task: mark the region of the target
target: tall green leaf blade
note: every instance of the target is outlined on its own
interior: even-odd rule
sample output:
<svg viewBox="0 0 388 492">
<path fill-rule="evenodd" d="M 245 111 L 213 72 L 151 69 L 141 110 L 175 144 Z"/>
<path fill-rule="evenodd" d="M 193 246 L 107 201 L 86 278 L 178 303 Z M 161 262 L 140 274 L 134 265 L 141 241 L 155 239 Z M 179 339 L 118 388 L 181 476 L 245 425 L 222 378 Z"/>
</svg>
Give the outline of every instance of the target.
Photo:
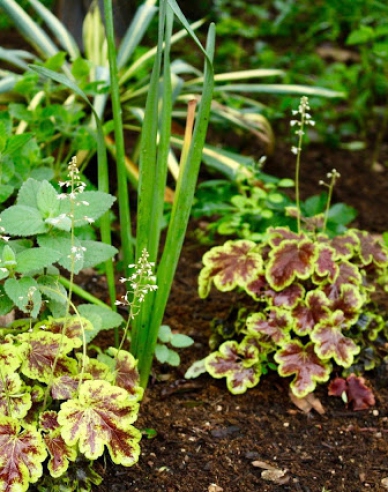
<svg viewBox="0 0 388 492">
<path fill-rule="evenodd" d="M 80 56 L 80 51 L 78 46 L 74 38 L 64 25 L 55 15 L 42 4 L 37 0 L 29 0 L 29 2 L 41 18 L 46 24 L 58 41 L 58 42 L 67 52 L 70 56 L 71 60 L 74 60 Z"/>
<path fill-rule="evenodd" d="M 139 7 L 134 17 L 121 42 L 117 57 L 117 65 L 119 69 L 123 68 L 126 64 L 139 44 L 153 17 L 157 11 L 157 6 L 155 8 L 156 0 L 149 0 Z"/>
<path fill-rule="evenodd" d="M 29 43 L 35 47 L 42 56 L 47 59 L 57 54 L 59 50 L 40 26 L 27 14 L 23 8 L 21 8 L 15 0 L 0 0 L 0 6 L 12 20 L 22 35 L 27 39 Z"/>
</svg>

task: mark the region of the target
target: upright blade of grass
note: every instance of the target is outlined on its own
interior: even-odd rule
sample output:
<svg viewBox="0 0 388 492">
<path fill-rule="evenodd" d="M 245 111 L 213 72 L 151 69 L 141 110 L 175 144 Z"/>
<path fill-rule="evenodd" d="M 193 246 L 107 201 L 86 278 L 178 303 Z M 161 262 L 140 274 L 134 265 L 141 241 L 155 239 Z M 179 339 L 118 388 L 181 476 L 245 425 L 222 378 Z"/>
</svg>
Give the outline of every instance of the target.
<svg viewBox="0 0 388 492">
<path fill-rule="evenodd" d="M 97 130 L 97 146 L 98 168 L 98 186 L 99 190 L 104 192 L 109 193 L 109 179 L 106 148 L 102 123 L 93 106 L 86 95 L 74 82 L 63 75 L 41 66 L 30 66 L 30 68 L 41 75 L 49 78 L 67 87 L 84 100 L 90 107 L 95 118 Z M 109 292 L 112 308 L 115 308 L 116 295 L 114 273 L 112 260 L 108 260 L 105 264 Z M 100 219 L 100 223 L 101 241 L 107 244 L 111 244 L 111 228 L 109 212 L 106 212 Z"/>
<path fill-rule="evenodd" d="M 76 58 L 80 57 L 80 51 L 77 43 L 72 35 L 60 20 L 49 10 L 37 0 L 29 0 L 30 4 L 44 21 L 50 30 L 54 35 L 58 41 L 59 45 L 63 47 L 67 52 L 70 56 L 71 60 L 75 60 Z"/>
<path fill-rule="evenodd" d="M 112 0 L 104 0 L 104 8 L 106 35 L 108 47 L 108 55 L 110 71 L 110 81 L 114 128 L 114 132 L 116 144 L 116 162 L 118 186 L 118 198 L 120 225 L 121 244 L 125 268 L 134 262 L 133 241 L 131 229 L 131 223 L 128 192 L 128 185 L 125 161 L 125 152 L 123 128 L 121 113 L 120 95 L 119 91 L 117 61 L 113 23 L 112 4 Z M 116 341 L 118 345 L 118 333 Z"/>
<path fill-rule="evenodd" d="M 153 17 L 158 10 L 155 6 L 157 0 L 147 0 L 144 4 L 139 7 L 134 17 L 121 42 L 117 57 L 117 65 L 119 69 L 123 68 L 127 63 L 143 37 Z"/>
<path fill-rule="evenodd" d="M 122 85 L 133 75 L 138 72 L 142 66 L 154 57 L 157 51 L 158 47 L 154 47 L 148 51 L 131 65 L 128 68 L 120 77 L 120 85 Z M 171 44 L 178 41 L 187 35 L 187 29 L 183 29 L 171 36 Z M 199 28 L 204 22 L 204 20 L 199 20 L 192 24 L 190 29 L 193 30 Z"/>
<path fill-rule="evenodd" d="M 166 180 L 168 156 L 170 148 L 172 99 L 170 60 L 169 56 L 173 22 L 173 14 L 170 8 L 166 8 L 166 2 L 162 2 L 160 9 L 159 22 L 158 49 L 150 86 L 150 91 L 144 118 L 141 145 L 140 177 L 139 184 L 136 253 L 139 257 L 144 248 L 149 252 L 151 261 L 156 262 L 159 246 L 159 242 L 164 200 L 164 192 Z M 149 294 L 142 306 L 140 314 L 134 323 L 132 335 L 131 350 L 139 357 L 144 350 L 147 334 L 143 327 L 148 324 L 152 307 L 153 295 Z M 160 86 L 159 77 L 161 69 L 161 55 L 163 51 L 163 38 L 164 42 L 163 73 L 162 84 Z M 147 156 L 147 150 L 150 146 L 154 151 Z M 153 132 L 148 133 L 148 127 L 151 123 Z M 152 185 L 148 182 L 152 176 Z M 151 136 L 153 142 L 148 142 Z"/>
<path fill-rule="evenodd" d="M 52 57 L 59 51 L 56 45 L 51 40 L 40 26 L 21 8 L 15 0 L 0 0 L 0 6 L 12 20 L 22 35 L 27 39 L 30 44 L 34 46 L 41 55 L 46 59 Z"/>
<path fill-rule="evenodd" d="M 183 159 L 180 166 L 180 170 L 172 212 L 162 256 L 157 272 L 157 278 L 158 290 L 156 291 L 150 319 L 145 333 L 147 337 L 143 350 L 138 353 L 139 359 L 138 367 L 140 374 L 140 384 L 146 388 L 151 369 L 159 328 L 161 324 L 178 262 L 186 231 L 199 171 L 209 118 L 214 84 L 212 63 L 215 41 L 215 28 L 212 24 L 209 29 L 206 51 L 201 47 L 205 54 L 205 76 L 203 90 L 192 139 L 189 150 L 182 153 Z M 179 18 L 184 25 L 190 27 L 180 11 L 175 1 L 167 0 L 174 10 L 175 14 L 179 13 Z M 200 45 L 199 41 L 194 37 L 196 43 Z"/>
</svg>

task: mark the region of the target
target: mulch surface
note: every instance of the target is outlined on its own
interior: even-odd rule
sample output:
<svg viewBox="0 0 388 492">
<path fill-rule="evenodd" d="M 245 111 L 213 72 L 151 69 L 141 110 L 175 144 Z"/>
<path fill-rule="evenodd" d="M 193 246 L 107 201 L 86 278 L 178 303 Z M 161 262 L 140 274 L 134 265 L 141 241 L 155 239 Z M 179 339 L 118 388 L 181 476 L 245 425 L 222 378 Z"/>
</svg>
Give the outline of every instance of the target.
<svg viewBox="0 0 388 492">
<path fill-rule="evenodd" d="M 206 300 L 199 299 L 197 293 L 197 277 L 201 267 L 201 257 L 208 248 L 198 244 L 189 232 L 184 248 L 164 321 L 174 330 L 188 334 L 195 339 L 195 346 L 181 351 L 182 365 L 177 369 L 155 364 L 154 374 L 142 405 L 137 428 L 156 430 L 156 438 L 141 440 L 142 454 L 138 463 L 129 469 L 102 462 L 104 481 L 95 491 L 104 492 L 138 491 L 143 492 L 254 492 L 300 491 L 307 492 L 355 492 L 371 490 L 388 491 L 388 445 L 388 371 L 386 367 L 365 376 L 374 392 L 377 404 L 371 409 L 356 412 L 348 410 L 340 398 L 328 397 L 326 385 L 319 386 L 316 393 L 326 412 L 322 415 L 314 411 L 306 414 L 294 406 L 289 397 L 287 380 L 273 373 L 262 377 L 258 386 L 239 396 L 233 396 L 227 391 L 224 380 L 215 380 L 206 375 L 185 382 L 182 375 L 192 362 L 207 355 L 210 320 L 225 316 L 237 299 L 236 293 L 222 294 L 213 290 Z M 363 155 L 314 147 L 305 152 L 304 158 L 309 164 L 302 169 L 302 194 L 307 197 L 320 191 L 316 182 L 334 167 L 343 175 L 335 190 L 335 200 L 353 205 L 360 212 L 354 226 L 378 233 L 388 230 L 387 171 L 376 173 L 369 170 Z M 284 153 L 269 158 L 266 171 L 275 175 L 292 177 L 293 163 Z"/>
</svg>

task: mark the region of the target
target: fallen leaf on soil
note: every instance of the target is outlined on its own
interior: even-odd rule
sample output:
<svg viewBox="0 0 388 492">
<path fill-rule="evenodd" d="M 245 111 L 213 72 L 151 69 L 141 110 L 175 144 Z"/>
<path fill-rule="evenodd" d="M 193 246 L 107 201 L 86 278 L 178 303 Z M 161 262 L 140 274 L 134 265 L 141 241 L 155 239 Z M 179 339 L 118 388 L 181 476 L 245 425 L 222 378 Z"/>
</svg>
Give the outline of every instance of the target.
<svg viewBox="0 0 388 492">
<path fill-rule="evenodd" d="M 208 489 L 208 492 L 223 492 L 224 489 L 221 487 L 215 484 L 211 484 Z"/>
<path fill-rule="evenodd" d="M 321 415 L 325 414 L 325 410 L 321 403 L 319 399 L 315 397 L 313 393 L 311 393 L 302 398 L 297 397 L 290 391 L 290 398 L 293 403 L 296 406 L 305 413 L 309 413 L 312 408 Z"/>
<path fill-rule="evenodd" d="M 286 476 L 287 470 L 273 469 L 270 470 L 265 470 L 261 473 L 261 477 L 265 480 L 273 482 L 280 485 L 284 484 L 288 482 L 290 478 L 287 474 Z"/>
<path fill-rule="evenodd" d="M 261 468 L 267 470 L 277 470 L 277 467 L 274 466 L 266 462 L 258 460 L 252 462 L 252 465 L 255 467 Z"/>
<path fill-rule="evenodd" d="M 386 477 L 382 479 L 381 482 L 382 486 L 388 490 L 388 477 Z"/>
</svg>

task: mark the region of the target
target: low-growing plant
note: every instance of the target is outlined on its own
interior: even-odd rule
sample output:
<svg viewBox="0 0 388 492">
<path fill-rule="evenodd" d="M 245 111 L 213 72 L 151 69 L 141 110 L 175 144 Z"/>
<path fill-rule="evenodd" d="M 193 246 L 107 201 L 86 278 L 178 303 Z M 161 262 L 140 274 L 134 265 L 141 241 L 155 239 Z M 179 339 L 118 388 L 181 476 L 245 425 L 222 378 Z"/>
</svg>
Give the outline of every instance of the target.
<svg viewBox="0 0 388 492">
<path fill-rule="evenodd" d="M 271 227 L 262 241 L 230 240 L 221 246 L 214 247 L 204 255 L 199 280 L 199 293 L 202 298 L 207 297 L 213 284 L 221 292 L 239 290 L 255 301 L 241 311 L 232 337 L 220 344 L 216 350 L 188 370 L 187 377 L 192 377 L 204 371 L 217 378 L 226 378 L 228 389 L 236 395 L 258 384 L 262 374 L 273 368 L 283 377 L 292 377 L 290 388 L 295 397 L 302 398 L 314 391 L 316 384 L 328 381 L 331 375 L 341 370 L 346 376 L 352 372 L 359 374 L 378 365 L 387 357 L 388 330 L 376 303 L 375 294 L 382 290 L 380 283 L 388 269 L 388 250 L 379 238 L 354 228 L 331 238 L 325 231 L 332 187 L 339 176 L 334 169 L 329 175 L 329 199 L 325 213 L 308 219 L 301 214 L 298 184 L 303 135 L 307 125 L 312 124 L 307 97 L 302 99 L 297 113 L 300 118 L 292 121 L 299 141 L 293 152 L 297 155 L 296 178 L 296 207 L 291 207 L 287 212 L 297 220 L 297 232 L 292 231 L 287 227 Z"/>
<path fill-rule="evenodd" d="M 208 222 L 204 231 L 198 231 L 198 237 L 207 242 L 214 242 L 215 234 L 237 238 L 249 239 L 255 241 L 259 241 L 265 238 L 267 229 L 271 226 L 288 226 L 292 230 L 296 231 L 297 221 L 287 213 L 287 208 L 295 203 L 282 189 L 291 187 L 295 183 L 290 179 L 280 179 L 258 170 L 243 169 L 234 179 L 224 180 L 211 180 L 203 182 L 198 186 L 192 211 L 192 216 L 197 219 L 207 217 Z M 329 207 L 327 214 L 326 232 L 332 236 L 346 231 L 346 226 L 357 216 L 354 208 L 342 203 L 337 203 Z M 325 212 L 328 199 L 328 193 L 323 193 L 309 198 L 300 204 L 301 210 L 305 217 L 311 217 Z"/>
<path fill-rule="evenodd" d="M 98 304 L 73 304 L 73 292 L 81 293 L 81 289 L 75 285 L 75 275 L 85 268 L 93 266 L 114 255 L 117 249 L 87 237 L 90 225 L 109 209 L 115 199 L 111 195 L 97 191 L 86 191 L 74 158 L 68 166 L 68 180 L 59 184 L 64 190 L 57 191 L 48 181 L 27 180 L 19 190 L 16 204 L 5 209 L 1 214 L 0 277 L 0 315 L 13 313 L 15 320 L 0 330 L 0 406 L 2 410 L 0 421 L 0 488 L 11 492 L 26 491 L 35 483 L 38 490 L 90 491 L 93 485 L 101 484 L 102 478 L 93 468 L 93 463 L 107 451 L 113 462 L 125 466 L 132 466 L 139 459 L 141 432 L 132 425 L 136 420 L 143 392 L 134 356 L 124 349 L 129 324 L 137 315 L 146 295 L 157 288 L 147 253 L 143 253 L 133 268 L 131 299 L 127 296 L 128 322 L 119 347 L 95 352 L 88 350 L 88 344 L 99 332 L 122 324 L 124 319 L 90 294 L 84 293 L 86 299 Z M 68 272 L 67 291 L 57 265 Z"/>
<path fill-rule="evenodd" d="M 68 192 L 57 191 L 47 180 L 40 181 L 30 178 L 22 185 L 18 193 L 16 203 L 5 209 L 0 215 L 2 231 L 10 240 L 1 246 L 0 277 L 3 281 L 2 296 L 0 300 L 0 313 L 5 314 L 14 306 L 36 319 L 43 306 L 55 316 L 63 317 L 68 309 L 67 296 L 53 287 L 56 283 L 51 275 L 59 276 L 59 271 L 53 264 L 57 264 L 70 273 L 70 284 L 73 284 L 72 276 L 84 268 L 91 267 L 104 262 L 111 258 L 117 253 L 117 249 L 110 245 L 94 240 L 91 224 L 107 212 L 114 202 L 114 196 L 98 191 L 85 191 L 85 183 L 80 180 L 76 161 L 72 160 L 69 166 L 69 179 L 61 184 Z M 41 291 L 48 297 L 47 302 L 43 302 Z"/>
<path fill-rule="evenodd" d="M 172 366 L 179 366 L 181 361 L 179 353 L 175 349 L 180 349 L 190 347 L 195 342 L 192 338 L 184 334 L 173 332 L 168 325 L 160 325 L 158 336 L 158 341 L 155 348 L 155 357 L 161 364 L 166 363 Z"/>
</svg>

